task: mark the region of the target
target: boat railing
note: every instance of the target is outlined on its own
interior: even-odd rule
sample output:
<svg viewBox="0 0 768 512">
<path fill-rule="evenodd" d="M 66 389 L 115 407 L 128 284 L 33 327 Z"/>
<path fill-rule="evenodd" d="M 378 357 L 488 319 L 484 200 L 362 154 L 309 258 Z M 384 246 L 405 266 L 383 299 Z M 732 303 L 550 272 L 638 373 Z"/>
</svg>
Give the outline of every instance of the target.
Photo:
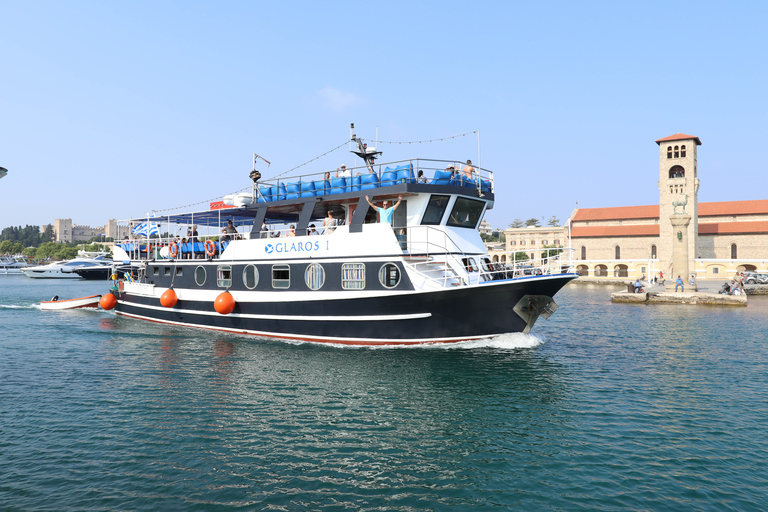
<svg viewBox="0 0 768 512">
<path fill-rule="evenodd" d="M 226 206 L 243 206 L 259 202 L 270 202 L 310 197 L 327 196 L 351 192 L 376 189 L 399 184 L 412 183 L 459 186 L 477 190 L 481 193 L 494 192 L 494 180 L 492 171 L 473 165 L 464 173 L 466 165 L 455 160 L 416 159 L 373 164 L 370 168 L 366 165 L 330 171 L 264 179 L 253 183 L 251 192 L 237 193 L 224 196 L 222 203 Z"/>
</svg>

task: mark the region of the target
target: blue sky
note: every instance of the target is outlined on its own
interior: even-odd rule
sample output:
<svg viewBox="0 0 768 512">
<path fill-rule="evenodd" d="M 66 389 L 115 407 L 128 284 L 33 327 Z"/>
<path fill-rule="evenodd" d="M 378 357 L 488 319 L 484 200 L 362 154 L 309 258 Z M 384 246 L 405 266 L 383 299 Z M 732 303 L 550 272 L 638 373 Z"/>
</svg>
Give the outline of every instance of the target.
<svg viewBox="0 0 768 512">
<path fill-rule="evenodd" d="M 761 2 L 390 2 L 23 2 L 1 1 L 3 29 L 0 33 L 0 165 L 10 170 L 0 182 L 0 226 L 49 223 L 70 216 L 76 224 L 102 225 L 110 218 L 121 219 L 212 199 L 247 186 L 254 151 L 272 162 L 267 177 L 299 165 L 346 141 L 352 121 L 361 137 L 395 141 L 431 139 L 480 130 L 482 166 L 496 172 L 497 206 L 486 217 L 494 227 L 506 227 L 514 218 L 567 218 L 573 208 L 658 203 L 658 138 L 680 132 L 699 136 L 699 201 L 768 199 L 768 175 L 762 150 L 768 137 L 768 67 L 766 63 L 768 4 Z M 386 161 L 414 157 L 457 159 L 478 158 L 475 135 L 447 143 L 381 147 Z M 315 172 L 354 162 L 354 158 L 340 150 L 302 169 Z"/>
</svg>

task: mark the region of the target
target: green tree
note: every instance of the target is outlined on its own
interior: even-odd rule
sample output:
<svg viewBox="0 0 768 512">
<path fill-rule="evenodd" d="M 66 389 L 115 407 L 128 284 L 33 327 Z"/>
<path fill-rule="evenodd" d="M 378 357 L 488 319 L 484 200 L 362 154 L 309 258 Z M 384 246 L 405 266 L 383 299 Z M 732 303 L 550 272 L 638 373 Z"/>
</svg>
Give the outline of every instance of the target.
<svg viewBox="0 0 768 512">
<path fill-rule="evenodd" d="M 520 261 L 525 261 L 529 260 L 529 257 L 527 253 L 522 251 L 517 251 L 519 252 L 516 252 L 508 258 L 508 263 L 510 263 L 514 260 L 519 262 Z"/>
<path fill-rule="evenodd" d="M 13 244 L 14 243 L 10 240 L 7 240 L 7 239 L 0 242 L 0 253 L 6 254 L 11 252 L 11 248 Z"/>
<path fill-rule="evenodd" d="M 54 242 L 55 240 L 55 234 L 53 228 L 51 224 L 47 224 L 45 227 L 43 232 L 41 236 L 41 243 L 46 242 Z"/>
<path fill-rule="evenodd" d="M 512 223 L 509 224 L 509 227 L 514 228 L 522 228 L 525 224 L 522 220 L 518 218 L 519 219 L 514 219 Z"/>
<path fill-rule="evenodd" d="M 72 247 L 67 245 L 58 244 L 60 249 L 55 253 L 55 258 L 59 260 L 66 260 L 71 259 L 77 257 L 78 250 L 76 247 Z"/>
<path fill-rule="evenodd" d="M 525 226 L 529 227 L 533 226 L 534 227 L 540 227 L 540 221 L 535 218 L 531 218 L 525 221 Z"/>
<path fill-rule="evenodd" d="M 558 226 L 560 225 L 560 221 L 556 216 L 552 216 L 548 221 L 548 225 L 551 226 Z"/>
<path fill-rule="evenodd" d="M 37 249 L 33 247 L 28 247 L 23 250 L 22 253 L 26 258 L 35 258 Z"/>
</svg>

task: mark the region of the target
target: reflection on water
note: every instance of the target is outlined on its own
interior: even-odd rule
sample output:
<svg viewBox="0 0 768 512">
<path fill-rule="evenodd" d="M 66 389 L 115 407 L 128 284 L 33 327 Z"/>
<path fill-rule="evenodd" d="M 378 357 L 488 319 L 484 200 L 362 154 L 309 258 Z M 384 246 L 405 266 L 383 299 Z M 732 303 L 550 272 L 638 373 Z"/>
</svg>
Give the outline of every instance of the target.
<svg viewBox="0 0 768 512">
<path fill-rule="evenodd" d="M 556 298 L 561 307 L 549 321 L 538 322 L 533 335 L 511 334 L 491 339 L 445 346 L 356 348 L 276 341 L 140 322 L 101 312 L 71 315 L 10 307 L 19 304 L 33 305 L 37 295 L 51 292 L 42 285 L 5 287 L 0 298 L 1 351 L 0 470 L 5 501 L 22 510 L 51 509 L 65 503 L 73 509 L 218 509 L 339 510 L 510 509 L 617 510 L 704 509 L 764 509 L 765 472 L 759 472 L 768 444 L 763 434 L 768 412 L 765 402 L 767 300 L 751 297 L 747 309 L 610 304 L 610 288 L 569 286 Z M 82 284 L 67 284 L 73 293 L 94 294 Z"/>
</svg>

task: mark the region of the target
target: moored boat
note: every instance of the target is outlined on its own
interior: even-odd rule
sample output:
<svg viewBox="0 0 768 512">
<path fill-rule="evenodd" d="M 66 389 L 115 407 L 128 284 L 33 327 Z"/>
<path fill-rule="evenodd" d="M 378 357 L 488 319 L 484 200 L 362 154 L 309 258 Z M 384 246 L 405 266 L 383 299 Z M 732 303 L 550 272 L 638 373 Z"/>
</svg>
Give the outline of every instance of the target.
<svg viewBox="0 0 768 512">
<path fill-rule="evenodd" d="M 25 275 L 31 278 L 80 278 L 76 271 L 76 269 L 100 266 L 112 263 L 112 260 L 104 254 L 94 257 L 79 257 L 71 260 L 54 262 L 44 265 L 26 267 L 21 270 Z"/>
<path fill-rule="evenodd" d="M 118 315 L 157 322 L 279 338 L 357 345 L 445 343 L 482 338 L 510 332 L 529 332 L 540 315 L 546 318 L 557 308 L 552 296 L 577 275 L 563 259 L 566 250 L 542 259 L 534 276 L 493 263 L 476 228 L 487 210 L 493 207 L 495 196 L 493 172 L 467 164 L 466 173 L 453 161 L 415 159 L 376 165 L 376 156 L 358 139 L 353 139 L 365 164 L 335 178 L 324 172 L 255 183 L 251 193 L 225 197 L 225 205 L 212 203 L 209 210 L 170 215 L 162 219 L 173 233 L 188 229 L 189 240 L 137 237 L 115 246 L 114 261 L 127 260 L 139 266 L 137 280 L 118 280 L 115 309 Z M 205 226 L 207 236 L 197 235 L 196 225 Z M 135 223 L 150 223 L 146 218 L 131 220 Z"/>
<path fill-rule="evenodd" d="M 24 261 L 19 257 L 9 256 L 0 256 L 0 275 L 22 275 L 22 269 L 29 267 L 29 264 Z"/>
<path fill-rule="evenodd" d="M 41 301 L 40 306 L 42 310 L 59 310 L 83 308 L 98 308 L 101 295 L 91 296 L 71 299 L 59 300 L 57 296 L 49 301 Z"/>
</svg>

